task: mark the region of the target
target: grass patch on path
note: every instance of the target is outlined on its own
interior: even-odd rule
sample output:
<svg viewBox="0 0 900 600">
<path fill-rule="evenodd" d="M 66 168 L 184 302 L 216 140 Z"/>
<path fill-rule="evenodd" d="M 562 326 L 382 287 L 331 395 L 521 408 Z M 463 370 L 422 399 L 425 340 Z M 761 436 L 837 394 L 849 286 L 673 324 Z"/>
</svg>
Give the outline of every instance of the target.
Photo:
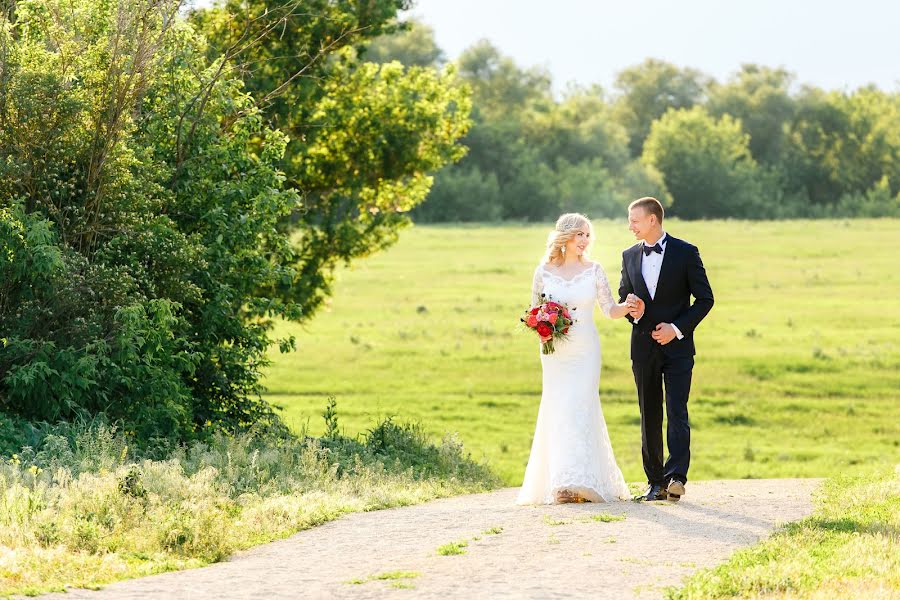
<svg viewBox="0 0 900 600">
<path fill-rule="evenodd" d="M 436 550 L 437 554 L 442 556 L 461 555 L 466 553 L 465 549 L 468 545 L 468 540 L 462 540 L 460 541 L 451 542 L 438 547 Z"/>
<path fill-rule="evenodd" d="M 421 573 L 413 571 L 391 571 L 377 574 L 364 578 L 351 579 L 345 583 L 356 585 L 364 584 L 370 581 L 392 581 L 396 584 L 402 584 L 399 586 L 405 589 L 413 587 L 404 581 L 420 577 Z"/>
<path fill-rule="evenodd" d="M 620 521 L 624 521 L 627 517 L 624 515 L 615 515 L 607 513 L 601 513 L 599 514 L 592 515 L 588 518 L 592 521 L 607 523 Z"/>
<path fill-rule="evenodd" d="M 817 509 L 812 516 L 784 527 L 763 542 L 735 553 L 728 562 L 715 568 L 703 570 L 690 577 L 683 588 L 667 590 L 668 600 L 690 600 L 732 598 L 778 598 L 807 599 L 836 597 L 864 600 L 900 597 L 900 464 L 892 470 L 884 470 L 867 476 L 841 477 L 826 482 L 821 496 L 817 498 Z"/>
</svg>

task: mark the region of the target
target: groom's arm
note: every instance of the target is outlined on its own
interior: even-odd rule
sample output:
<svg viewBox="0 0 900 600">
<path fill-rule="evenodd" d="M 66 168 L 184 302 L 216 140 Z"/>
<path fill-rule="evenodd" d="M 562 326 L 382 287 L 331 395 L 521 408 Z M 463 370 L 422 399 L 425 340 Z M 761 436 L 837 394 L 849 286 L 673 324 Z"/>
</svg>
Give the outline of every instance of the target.
<svg viewBox="0 0 900 600">
<path fill-rule="evenodd" d="M 674 320 L 672 324 L 685 335 L 690 335 L 703 319 L 710 311 L 714 304 L 714 296 L 701 259 L 697 247 L 689 245 L 688 254 L 687 275 L 690 292 L 695 299 L 693 303 L 684 313 Z"/>
<path fill-rule="evenodd" d="M 623 250 L 622 257 L 622 264 L 619 291 L 619 303 L 624 303 L 628 295 L 634 292 L 634 289 L 627 272 L 626 263 L 626 252 Z M 625 317 L 629 322 L 634 323 L 634 319 L 630 314 L 626 314 Z"/>
</svg>

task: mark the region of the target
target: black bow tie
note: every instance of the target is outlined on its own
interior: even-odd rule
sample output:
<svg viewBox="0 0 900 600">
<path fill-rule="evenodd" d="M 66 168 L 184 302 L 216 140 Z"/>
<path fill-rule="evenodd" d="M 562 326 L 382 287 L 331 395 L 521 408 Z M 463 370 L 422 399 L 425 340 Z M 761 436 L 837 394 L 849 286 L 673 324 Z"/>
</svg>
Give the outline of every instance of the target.
<svg viewBox="0 0 900 600">
<path fill-rule="evenodd" d="M 649 246 L 645 244 L 643 247 L 643 251 L 646 256 L 649 256 L 653 252 L 657 253 L 662 254 L 663 250 L 659 243 L 657 243 L 653 246 Z"/>
</svg>

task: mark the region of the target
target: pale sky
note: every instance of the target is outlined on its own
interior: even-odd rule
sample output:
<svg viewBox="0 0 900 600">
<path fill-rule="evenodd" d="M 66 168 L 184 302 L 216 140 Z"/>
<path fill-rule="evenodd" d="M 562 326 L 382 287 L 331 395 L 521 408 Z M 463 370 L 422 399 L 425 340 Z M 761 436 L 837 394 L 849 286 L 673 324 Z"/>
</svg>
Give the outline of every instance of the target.
<svg viewBox="0 0 900 600">
<path fill-rule="evenodd" d="M 851 90 L 871 82 L 888 91 L 900 91 L 900 2 L 894 0 L 559 0 L 417 0 L 411 13 L 434 28 L 437 42 L 451 60 L 478 39 L 487 39 L 522 66 L 548 67 L 559 90 L 570 80 L 585 85 L 599 83 L 610 90 L 617 71 L 651 57 L 699 69 L 723 81 L 745 62 L 784 67 L 796 74 L 798 83 L 811 83 L 827 89 Z M 209 5 L 213 0 L 194 0 L 197 5 Z"/>
<path fill-rule="evenodd" d="M 829 89 L 851 90 L 871 82 L 888 91 L 900 91 L 900 3 L 895 0 L 680 0 L 556 0 L 418 0 L 411 13 L 434 28 L 437 43 L 452 60 L 475 41 L 486 38 L 521 65 L 548 67 L 558 90 L 571 80 L 585 85 L 599 83 L 610 90 L 616 72 L 651 57 L 702 70 L 722 81 L 747 61 L 774 67 L 782 66 L 796 74 L 798 83 L 810 83 Z"/>
</svg>

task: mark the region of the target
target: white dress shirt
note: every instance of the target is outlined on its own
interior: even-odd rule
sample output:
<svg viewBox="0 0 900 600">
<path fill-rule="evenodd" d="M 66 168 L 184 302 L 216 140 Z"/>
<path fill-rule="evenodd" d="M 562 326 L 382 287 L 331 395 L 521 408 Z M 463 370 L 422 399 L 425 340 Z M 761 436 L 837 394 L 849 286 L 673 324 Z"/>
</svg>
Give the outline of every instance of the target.
<svg viewBox="0 0 900 600">
<path fill-rule="evenodd" d="M 662 248 L 662 253 L 652 252 L 648 255 L 644 253 L 644 247 L 652 246 L 645 241 L 642 242 L 641 253 L 641 273 L 651 297 L 651 299 L 655 298 L 661 268 L 665 254 L 667 237 L 666 233 L 662 231 L 662 235 L 657 242 Z M 684 337 L 681 331 L 673 324 L 672 325 L 679 340 Z M 634 321 L 635 325 L 640 319 L 635 319 Z"/>
</svg>

